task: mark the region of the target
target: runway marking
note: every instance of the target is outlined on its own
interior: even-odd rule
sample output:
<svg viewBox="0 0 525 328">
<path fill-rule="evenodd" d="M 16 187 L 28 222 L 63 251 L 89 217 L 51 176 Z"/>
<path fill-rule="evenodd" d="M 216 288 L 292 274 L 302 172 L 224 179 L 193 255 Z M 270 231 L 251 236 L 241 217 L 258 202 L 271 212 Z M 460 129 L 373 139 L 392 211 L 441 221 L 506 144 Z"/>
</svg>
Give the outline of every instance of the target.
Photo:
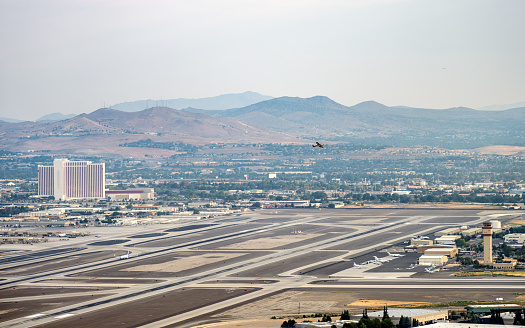
<svg viewBox="0 0 525 328">
<path fill-rule="evenodd" d="M 61 319 L 69 317 L 76 315 L 77 314 L 73 314 L 67 313 L 65 314 L 64 314 L 54 317 L 56 319 Z"/>
<path fill-rule="evenodd" d="M 26 318 L 30 319 L 39 317 L 44 316 L 47 314 L 45 313 L 39 313 L 31 315 L 24 317 L 25 318 Z"/>
</svg>

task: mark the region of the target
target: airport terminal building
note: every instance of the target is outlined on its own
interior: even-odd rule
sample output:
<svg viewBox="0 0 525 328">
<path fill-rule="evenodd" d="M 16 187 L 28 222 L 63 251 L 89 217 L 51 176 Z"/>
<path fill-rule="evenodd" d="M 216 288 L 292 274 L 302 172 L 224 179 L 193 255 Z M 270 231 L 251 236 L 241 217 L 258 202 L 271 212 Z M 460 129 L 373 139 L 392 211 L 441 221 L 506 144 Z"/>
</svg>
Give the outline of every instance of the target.
<svg viewBox="0 0 525 328">
<path fill-rule="evenodd" d="M 56 200 L 82 199 L 91 198 L 105 198 L 105 163 L 95 164 L 89 161 L 70 161 L 66 159 L 55 159 L 52 166 L 38 166 L 38 196 L 54 196 Z"/>
</svg>

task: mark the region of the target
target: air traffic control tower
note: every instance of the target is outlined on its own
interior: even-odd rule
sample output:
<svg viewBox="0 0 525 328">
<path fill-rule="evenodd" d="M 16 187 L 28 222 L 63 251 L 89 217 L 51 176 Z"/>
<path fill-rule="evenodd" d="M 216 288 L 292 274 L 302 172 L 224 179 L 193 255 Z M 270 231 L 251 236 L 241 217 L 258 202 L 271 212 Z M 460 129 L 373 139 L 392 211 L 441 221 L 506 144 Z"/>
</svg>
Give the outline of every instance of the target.
<svg viewBox="0 0 525 328">
<path fill-rule="evenodd" d="M 492 222 L 485 222 L 484 221 L 482 230 L 484 247 L 484 263 L 485 265 L 493 263 L 492 254 L 492 235 L 493 229 L 491 223 Z"/>
</svg>

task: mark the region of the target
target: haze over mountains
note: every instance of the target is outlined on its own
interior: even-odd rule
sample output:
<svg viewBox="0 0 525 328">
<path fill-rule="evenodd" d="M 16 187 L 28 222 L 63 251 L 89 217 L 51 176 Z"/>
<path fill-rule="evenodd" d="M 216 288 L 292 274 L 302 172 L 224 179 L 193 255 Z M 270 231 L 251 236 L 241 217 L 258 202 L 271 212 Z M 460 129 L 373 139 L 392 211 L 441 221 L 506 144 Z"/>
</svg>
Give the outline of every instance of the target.
<svg viewBox="0 0 525 328">
<path fill-rule="evenodd" d="M 389 107 L 373 101 L 365 102 L 349 107 L 337 103 L 326 97 L 318 96 L 310 98 L 282 97 L 265 101 L 242 108 L 222 111 L 203 111 L 207 114 L 216 117 L 232 117 L 250 124 L 259 125 L 275 131 L 286 132 L 300 138 L 312 138 L 326 140 L 406 146 L 422 145 L 461 148 L 471 148 L 497 144 L 523 144 L 525 128 L 525 107 L 499 111 L 477 111 L 473 109 L 461 107 L 440 110 L 408 107 Z"/>
<path fill-rule="evenodd" d="M 516 108 L 525 107 L 525 102 L 520 102 L 516 103 L 510 104 L 497 105 L 483 106 L 485 107 L 476 108 L 476 110 L 487 111 L 498 111 Z"/>
<path fill-rule="evenodd" d="M 154 107 L 166 107 L 176 109 L 181 109 L 190 107 L 205 110 L 220 110 L 243 107 L 266 100 L 273 99 L 273 97 L 259 94 L 259 93 L 247 91 L 247 92 L 236 94 L 225 94 L 220 96 L 192 99 L 183 98 L 163 100 L 141 100 L 116 104 L 111 106 L 111 108 L 123 111 L 131 112 L 138 111 Z"/>
<path fill-rule="evenodd" d="M 249 125 L 232 118 L 217 118 L 202 114 L 188 112 L 162 107 L 157 107 L 137 112 L 124 112 L 113 109 L 99 109 L 89 114 L 82 114 L 66 120 L 51 122 L 32 122 L 10 123 L 0 122 L 0 144 L 4 145 L 3 149 L 14 151 L 37 151 L 48 150 L 52 152 L 63 152 L 87 154 L 117 154 L 127 156 L 137 151 L 136 147 L 132 149 L 121 145 L 149 139 L 154 142 L 199 144 L 212 143 L 263 142 L 271 142 L 276 138 L 285 142 L 293 142 L 297 140 L 292 136 Z M 168 155 L 175 154 L 176 150 L 164 152 Z"/>
<path fill-rule="evenodd" d="M 353 106 L 345 106 L 323 96 L 309 98 L 287 97 L 273 98 L 238 108 L 209 110 L 194 108 L 186 108 L 182 110 L 160 107 L 128 112 L 115 109 L 100 109 L 88 114 L 83 114 L 60 121 L 25 122 L 13 123 L 0 122 L 0 143 L 3 149 L 14 151 L 43 150 L 77 153 L 130 155 L 131 150 L 121 145 L 143 141 L 199 144 L 212 143 L 286 143 L 297 142 L 304 143 L 316 140 L 355 143 L 365 145 L 381 145 L 409 147 L 416 146 L 431 146 L 447 148 L 463 148 L 468 149 L 493 145 L 525 145 L 525 107 L 496 111 L 480 111 L 462 107 L 439 110 L 398 106 L 389 107 L 373 101 L 364 102 Z M 254 93 L 244 93 L 249 98 L 261 96 Z"/>
</svg>

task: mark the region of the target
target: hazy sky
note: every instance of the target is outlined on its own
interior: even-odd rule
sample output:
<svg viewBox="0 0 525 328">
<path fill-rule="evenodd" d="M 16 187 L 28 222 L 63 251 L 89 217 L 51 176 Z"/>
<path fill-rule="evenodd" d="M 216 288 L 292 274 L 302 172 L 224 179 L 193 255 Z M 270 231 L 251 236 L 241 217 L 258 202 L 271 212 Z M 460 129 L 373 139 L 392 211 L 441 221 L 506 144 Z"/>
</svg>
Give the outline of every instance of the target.
<svg viewBox="0 0 525 328">
<path fill-rule="evenodd" d="M 279 0 L 4 0 L 0 0 L 0 117 L 35 119 L 51 112 L 74 113 L 90 112 L 105 105 L 142 99 L 199 98 L 254 90 L 264 95 L 308 97 L 324 95 L 347 106 L 372 99 L 389 106 L 400 105 L 434 108 L 443 108 L 459 106 L 476 107 L 525 101 L 525 0 Z"/>
</svg>

